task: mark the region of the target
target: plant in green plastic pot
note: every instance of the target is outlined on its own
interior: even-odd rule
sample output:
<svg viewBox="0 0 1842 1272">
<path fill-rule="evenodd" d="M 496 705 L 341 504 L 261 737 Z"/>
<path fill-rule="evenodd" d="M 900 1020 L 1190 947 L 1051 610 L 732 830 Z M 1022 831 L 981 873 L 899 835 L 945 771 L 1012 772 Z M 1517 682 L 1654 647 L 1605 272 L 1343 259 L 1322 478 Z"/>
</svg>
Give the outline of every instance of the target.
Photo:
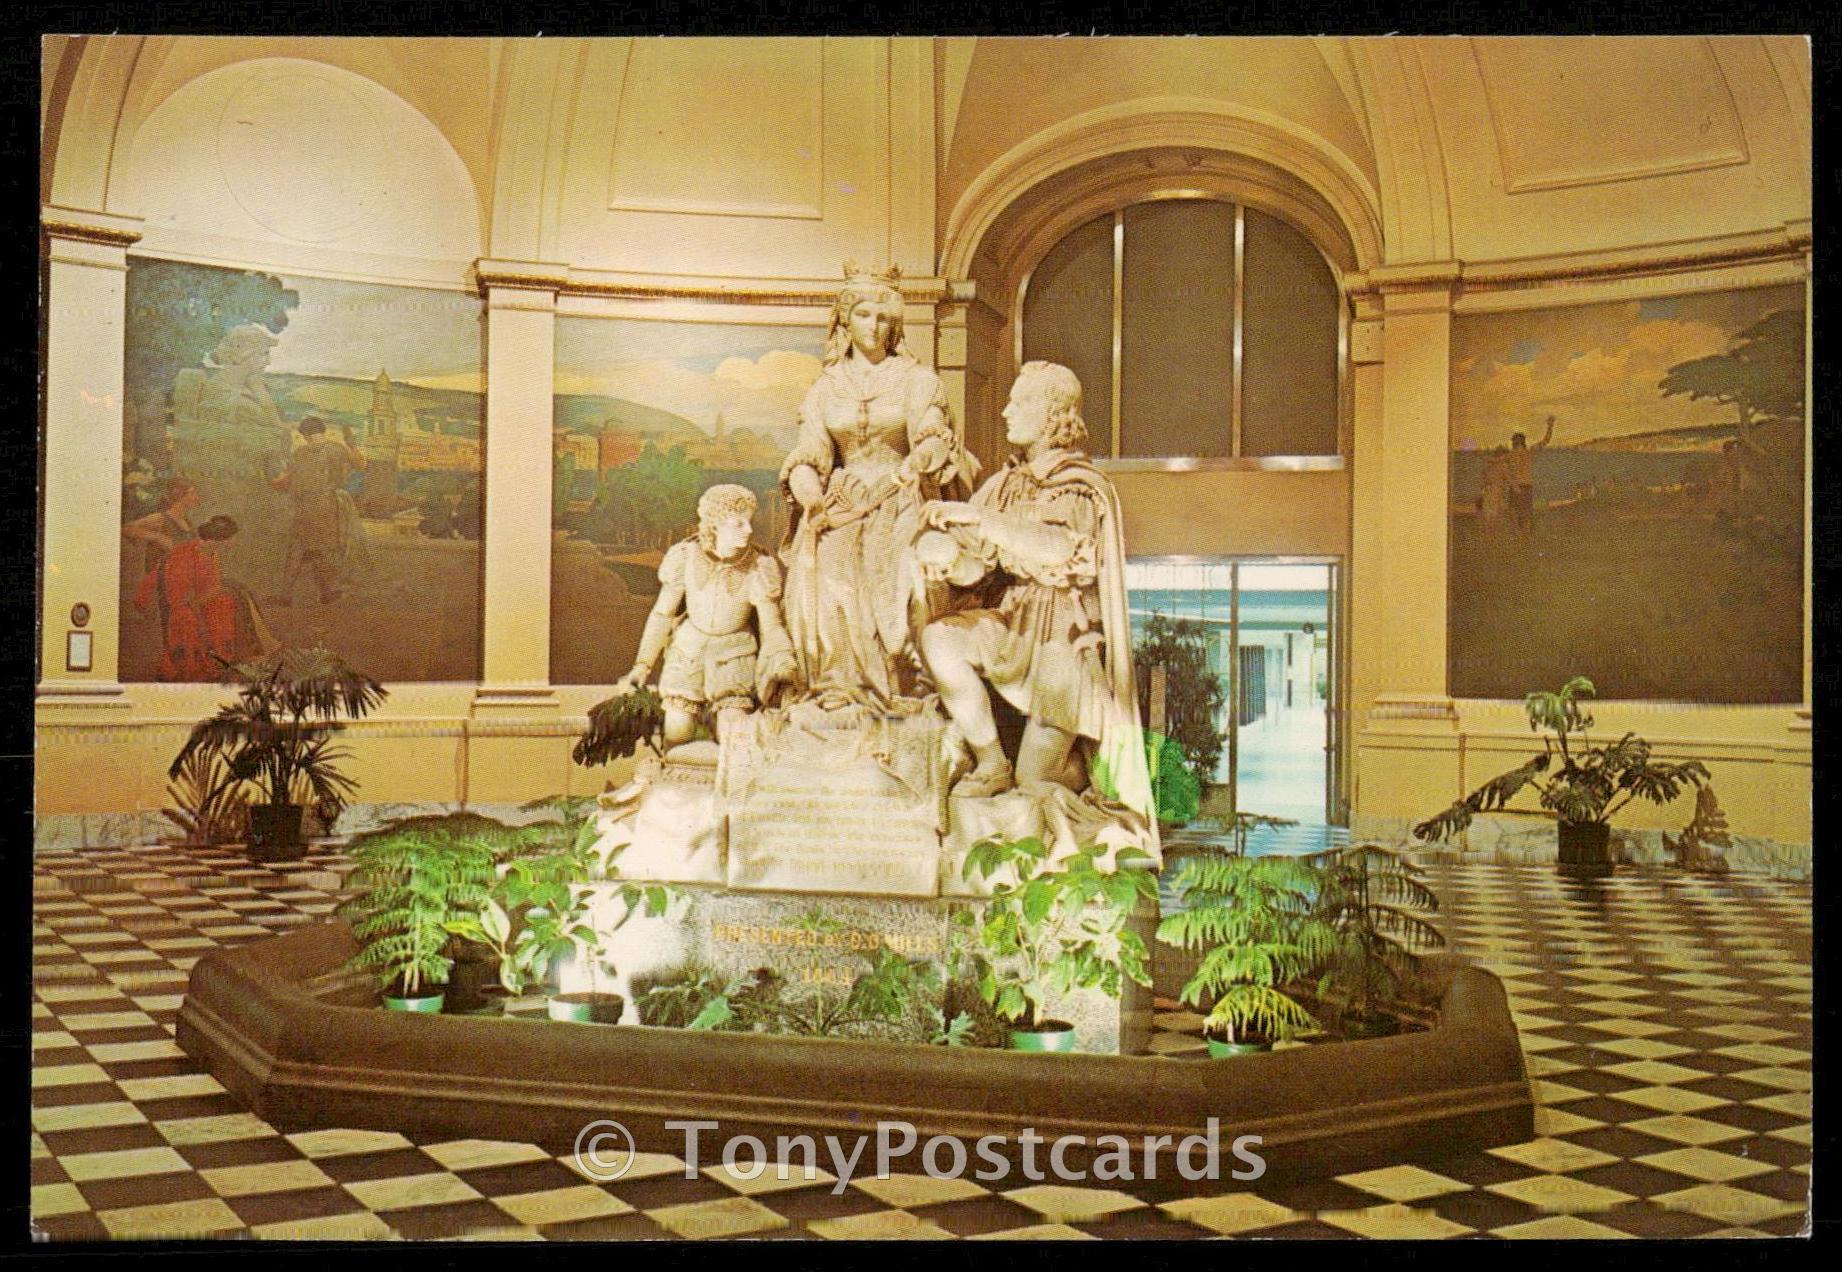
<svg viewBox="0 0 1842 1272">
<path fill-rule="evenodd" d="M 449 833 L 429 819 L 417 819 L 359 837 L 347 850 L 356 864 L 346 883 L 352 894 L 339 908 L 361 946 L 348 965 L 377 974 L 388 1006 L 396 1010 L 438 1012 L 454 960 L 447 953 L 451 935 L 450 922 L 458 915 L 475 913 L 487 900 L 496 875 L 493 846 L 482 837 Z"/>
<path fill-rule="evenodd" d="M 1400 1031 L 1403 1012 L 1424 1015 L 1429 1011 L 1420 955 L 1445 947 L 1444 937 L 1423 915 L 1438 910 L 1438 900 L 1414 866 L 1401 855 L 1376 845 L 1363 844 L 1320 854 L 1311 859 L 1325 881 L 1317 896 L 1315 914 L 1335 935 L 1318 970 L 1318 998 L 1337 1013 L 1344 1034 L 1354 1036 L 1370 1036 Z"/>
<path fill-rule="evenodd" d="M 1181 907 L 1161 920 L 1157 939 L 1181 948 L 1206 951 L 1179 996 L 1183 1003 L 1207 1009 L 1204 1028 L 1212 1056 L 1222 1057 L 1266 1050 L 1318 1025 L 1310 1011 L 1296 999 L 1297 986 L 1312 973 L 1336 942 L 1336 931 L 1314 912 L 1325 879 L 1320 871 L 1302 859 L 1280 856 L 1245 857 L 1214 854 L 1184 859 L 1171 883 Z"/>
<path fill-rule="evenodd" d="M 960 910 L 957 921 L 974 929 L 978 940 L 973 960 L 980 994 L 1010 1024 L 1012 1049 L 1035 1051 L 1073 1051 L 1074 1027 L 1070 1022 L 1046 1018 L 1046 1006 L 1052 995 L 1093 988 L 1117 999 L 1128 980 L 1150 987 L 1149 954 L 1142 938 L 1127 925 L 1140 900 L 1156 900 L 1157 889 L 1150 856 L 1126 847 L 1117 851 L 1112 872 L 1100 869 L 1104 848 L 1088 844 L 1054 864 L 1041 838 L 1015 840 L 985 839 L 969 849 L 962 871 L 967 879 L 988 880 L 1009 870 L 979 910 Z"/>
<path fill-rule="evenodd" d="M 587 974 L 589 989 L 549 994 L 547 1011 L 554 1020 L 617 1024 L 625 1008 L 621 996 L 598 989 L 605 958 L 605 939 L 640 911 L 655 916 L 665 913 L 672 895 L 666 885 L 621 882 L 614 891 L 620 912 L 604 929 L 596 928 L 594 874 L 596 827 L 582 802 L 539 801 L 562 807 L 563 820 L 527 828 L 534 836 L 550 835 L 552 850 L 510 860 L 492 893 L 483 898 L 475 911 L 454 916 L 447 926 L 451 933 L 490 948 L 498 958 L 500 983 L 514 996 L 549 977 L 563 960 L 575 957 Z"/>
</svg>

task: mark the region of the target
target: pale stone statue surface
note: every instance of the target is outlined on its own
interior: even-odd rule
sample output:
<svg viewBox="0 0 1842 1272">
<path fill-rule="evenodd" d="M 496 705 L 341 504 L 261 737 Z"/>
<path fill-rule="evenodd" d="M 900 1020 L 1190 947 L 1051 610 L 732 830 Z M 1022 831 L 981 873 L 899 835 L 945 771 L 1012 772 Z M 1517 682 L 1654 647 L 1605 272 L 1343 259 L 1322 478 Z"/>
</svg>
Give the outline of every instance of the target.
<svg viewBox="0 0 1842 1272">
<path fill-rule="evenodd" d="M 745 486 L 721 484 L 707 489 L 698 501 L 699 525 L 696 536 L 675 544 L 666 554 L 659 570 L 661 590 L 645 626 L 634 665 L 615 689 L 623 693 L 647 682 L 663 650 L 659 689 L 665 707 L 664 741 L 668 748 L 688 742 L 705 717 L 720 737 L 722 716 L 750 711 L 758 701 L 769 702 L 794 679 L 794 659 L 781 614 L 781 574 L 775 559 L 750 542 L 756 498 Z"/>
<path fill-rule="evenodd" d="M 662 591 L 622 690 L 644 683 L 664 650 L 665 755 L 645 762 L 627 788 L 604 796 L 604 850 L 622 877 L 717 885 L 738 893 L 795 892 L 935 898 L 983 896 L 996 881 L 966 882 L 959 870 L 967 848 L 985 836 L 1042 837 L 1057 857 L 1089 844 L 1159 853 L 1131 666 L 1119 508 L 1112 486 L 1081 450 L 1080 384 L 1066 367 L 1029 363 L 1003 412 L 1016 456 L 967 500 L 947 499 L 977 467 L 952 434 L 936 377 L 899 350 L 900 298 L 885 278 L 852 277 L 833 314 L 833 358 L 802 409 L 800 439 L 783 470 L 783 484 L 799 509 L 786 548 L 785 631 L 774 560 L 748 542 L 751 501 L 714 487 L 700 504 L 700 539 L 674 546 L 661 568 Z M 1015 765 L 1004 755 L 989 693 L 998 693 L 1027 720 Z M 689 741 L 700 721 L 709 723 L 715 742 Z"/>
<path fill-rule="evenodd" d="M 930 615 L 911 552 L 924 502 L 955 493 L 977 476 L 978 463 L 957 440 L 938 376 L 909 355 L 902 340 L 902 296 L 893 284 L 900 274 L 868 275 L 847 266 L 848 280 L 834 307 L 822 372 L 800 406 L 798 442 L 783 464 L 781 480 L 792 507 L 783 555 L 787 569 L 787 622 L 809 694 L 832 707 L 858 702 L 882 709 L 917 696 L 915 634 Z"/>
<path fill-rule="evenodd" d="M 1035 361 L 1023 367 L 1004 412 L 1008 440 L 1020 451 L 966 503 L 932 502 L 923 511 L 927 525 L 952 534 L 965 556 L 987 563 L 983 603 L 932 621 L 922 632 L 921 647 L 945 708 L 977 758 L 976 766 L 954 789 L 962 797 L 993 796 L 1012 787 L 1056 783 L 1080 789 L 1090 766 L 1078 762 L 1077 744 L 1111 788 L 1106 794 L 1149 821 L 1153 812 L 1130 664 L 1130 632 L 1125 603 L 1123 542 L 1117 498 L 1111 484 L 1079 448 L 1085 438 L 1078 379 L 1064 367 Z M 986 682 L 1028 719 L 1014 770 L 1001 749 Z M 944 554 L 923 567 L 940 578 L 969 576 L 964 559 L 941 563 Z"/>
</svg>

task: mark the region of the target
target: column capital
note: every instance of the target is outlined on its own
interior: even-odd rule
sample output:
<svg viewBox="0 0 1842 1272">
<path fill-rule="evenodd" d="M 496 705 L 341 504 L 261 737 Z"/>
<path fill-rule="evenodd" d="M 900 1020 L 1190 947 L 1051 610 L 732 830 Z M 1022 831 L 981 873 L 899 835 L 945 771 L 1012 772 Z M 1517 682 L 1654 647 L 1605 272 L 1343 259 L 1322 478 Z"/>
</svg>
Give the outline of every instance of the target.
<svg viewBox="0 0 1842 1272">
<path fill-rule="evenodd" d="M 1347 275 L 1344 284 L 1345 294 L 1355 299 L 1378 294 L 1391 309 L 1394 298 L 1405 296 L 1420 298 L 1442 296 L 1448 304 L 1452 294 L 1458 287 L 1464 275 L 1464 266 L 1456 260 L 1393 263 L 1377 266 L 1363 272 Z"/>
<path fill-rule="evenodd" d="M 474 267 L 478 288 L 490 298 L 491 291 L 502 289 L 524 292 L 549 292 L 553 300 L 556 293 L 569 289 L 571 268 L 565 263 L 494 258 L 479 258 Z"/>
<path fill-rule="evenodd" d="M 41 225 L 46 234 L 53 239 L 87 243 L 124 249 L 142 239 L 143 218 L 92 210 L 76 209 L 53 204 L 41 206 Z"/>
</svg>

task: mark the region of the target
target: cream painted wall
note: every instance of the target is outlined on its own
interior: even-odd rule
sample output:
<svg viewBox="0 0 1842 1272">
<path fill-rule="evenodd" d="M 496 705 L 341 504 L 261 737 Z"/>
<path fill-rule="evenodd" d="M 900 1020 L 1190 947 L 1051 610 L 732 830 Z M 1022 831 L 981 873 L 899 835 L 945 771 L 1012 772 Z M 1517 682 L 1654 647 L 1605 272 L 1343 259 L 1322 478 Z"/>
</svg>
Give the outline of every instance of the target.
<svg viewBox="0 0 1842 1272">
<path fill-rule="evenodd" d="M 1120 495 L 1128 553 L 1135 556 L 1190 554 L 1213 556 L 1248 555 L 1342 556 L 1349 550 L 1349 480 L 1345 472 L 1210 471 L 1190 473 L 1113 471 L 1110 475 Z"/>
<path fill-rule="evenodd" d="M 1342 554 L 1347 562 L 1349 792 L 1356 814 L 1378 824 L 1432 812 L 1527 738 L 1513 704 L 1454 702 L 1444 694 L 1446 351 L 1451 312 L 1798 277 L 1808 268 L 1810 76 L 1804 41 L 1739 37 L 1620 48 L 1552 40 L 863 40 L 781 41 L 203 39 L 113 36 L 47 44 L 46 224 L 82 222 L 82 232 L 52 231 L 48 379 L 47 580 L 39 732 L 41 814 L 157 809 L 181 728 L 218 701 L 212 688 L 113 684 L 112 633 L 99 630 L 96 672 L 60 673 L 69 579 L 98 579 L 97 623 L 111 624 L 117 551 L 108 445 L 119 433 L 119 314 L 103 313 L 124 251 L 471 290 L 492 270 L 501 285 L 664 320 L 727 320 L 739 307 L 820 317 L 843 259 L 901 264 L 911 277 L 910 344 L 938 364 L 971 440 L 993 459 L 1010 361 L 1006 295 L 948 293 L 947 258 L 984 281 L 1020 268 L 949 232 L 955 208 L 1086 119 L 1113 115 L 1107 146 L 1159 146 L 1157 130 L 1134 132 L 1129 103 L 1152 99 L 1199 125 L 1184 144 L 1248 144 L 1260 153 L 1200 155 L 1203 168 L 1252 184 L 1283 155 L 1350 237 L 1343 280 L 1353 308 L 1349 466 L 1343 472 L 1118 472 L 1131 552 Z M 519 624 L 533 597 L 511 553 L 483 620 L 503 655 L 498 686 L 397 686 L 384 713 L 351 733 L 365 800 L 491 801 L 597 788 L 607 777 L 568 764 L 569 739 L 598 689 L 546 686 L 544 645 Z M 1808 711 L 1632 705 L 1604 709 L 1606 727 L 1636 727 L 1712 764 L 1736 831 L 1809 842 Z M 542 305 L 502 324 L 491 367 L 501 479 L 499 549 L 536 550 L 543 419 L 550 364 L 533 327 L 549 320 Z M 252 81 L 348 94 L 361 108 L 319 113 L 346 122 L 285 172 L 297 205 L 244 207 L 221 159 L 237 121 Z M 383 177 L 349 162 L 370 147 L 367 116 L 388 141 Z M 1168 184 L 1186 169 L 1175 153 L 1151 179 Z"/>
<path fill-rule="evenodd" d="M 927 277 L 933 270 L 933 49 L 929 40 L 871 38 L 810 40 L 781 38 L 713 41 L 631 40 L 564 41 L 541 72 L 552 86 L 552 108 L 505 121 L 503 153 L 529 170 L 531 154 L 541 148 L 548 163 L 521 196 L 537 203 L 536 225 L 526 212 L 493 236 L 499 254 L 561 260 L 633 279 L 775 283 L 832 281 L 846 256 Z"/>
<path fill-rule="evenodd" d="M 979 39 L 971 50 L 951 121 L 952 140 L 939 183 L 941 224 L 974 181 L 1008 151 L 1073 118 L 1138 98 L 1191 98 L 1235 107 L 1319 138 L 1372 182 L 1377 177 L 1371 144 L 1356 109 L 1337 80 L 1315 40 L 1305 38 L 1073 37 L 1053 40 Z"/>
</svg>

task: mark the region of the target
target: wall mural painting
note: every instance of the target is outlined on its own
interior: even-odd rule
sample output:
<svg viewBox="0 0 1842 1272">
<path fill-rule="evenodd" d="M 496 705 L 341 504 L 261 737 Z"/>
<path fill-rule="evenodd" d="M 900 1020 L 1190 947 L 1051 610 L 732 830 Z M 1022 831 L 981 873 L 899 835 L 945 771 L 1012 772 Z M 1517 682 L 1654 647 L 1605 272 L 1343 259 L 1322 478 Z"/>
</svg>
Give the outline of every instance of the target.
<svg viewBox="0 0 1842 1272">
<path fill-rule="evenodd" d="M 659 584 L 657 575 L 665 550 L 694 530 L 698 495 L 713 484 L 736 483 L 756 491 L 755 542 L 777 551 L 786 526 L 786 508 L 778 490 L 779 466 L 796 439 L 798 406 L 822 367 L 823 328 L 656 322 L 564 316 L 557 319 L 554 439 L 551 678 L 557 684 L 611 684 L 629 670 Z"/>
<path fill-rule="evenodd" d="M 1515 698 L 1581 673 L 1594 680 L 1601 698 L 1727 703 L 1795 703 L 1802 698 L 1805 382 L 1804 289 L 1796 285 L 1461 318 L 1453 323 L 1449 680 L 1454 697 Z"/>
<path fill-rule="evenodd" d="M 216 681 L 223 664 L 283 646 L 325 645 L 384 681 L 477 681 L 482 613 L 482 305 L 471 295 L 288 276 L 137 258 L 129 269 L 126 336 L 121 671 L 124 681 Z"/>
</svg>

